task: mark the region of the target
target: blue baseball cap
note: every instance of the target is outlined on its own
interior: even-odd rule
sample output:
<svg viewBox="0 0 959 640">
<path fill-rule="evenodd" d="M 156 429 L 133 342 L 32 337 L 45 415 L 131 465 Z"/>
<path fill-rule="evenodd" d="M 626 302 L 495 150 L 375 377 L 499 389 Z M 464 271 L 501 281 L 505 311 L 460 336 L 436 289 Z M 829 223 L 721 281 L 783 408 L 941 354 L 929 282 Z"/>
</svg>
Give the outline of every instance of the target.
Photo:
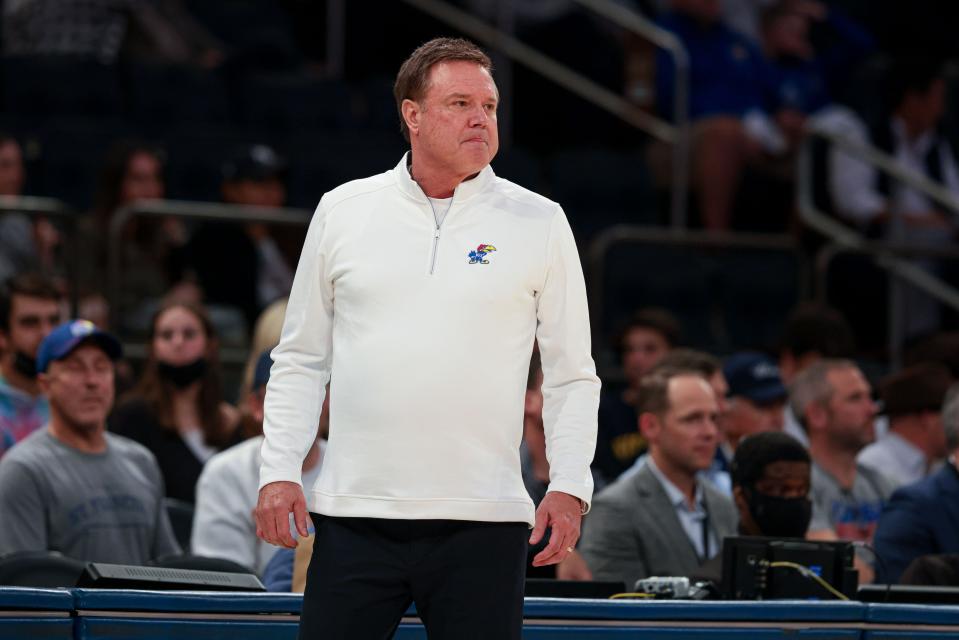
<svg viewBox="0 0 959 640">
<path fill-rule="evenodd" d="M 269 348 L 260 354 L 255 366 L 252 384 L 252 389 L 257 390 L 266 385 L 270 377 L 270 372 L 273 362 Z"/>
<path fill-rule="evenodd" d="M 726 359 L 723 366 L 723 372 L 729 386 L 729 397 L 743 397 L 759 405 L 764 405 L 785 400 L 788 391 L 783 384 L 778 366 L 770 357 L 758 352 L 741 352 L 733 355 Z"/>
<path fill-rule="evenodd" d="M 80 344 L 88 341 L 97 345 L 113 360 L 119 359 L 122 355 L 122 348 L 118 340 L 112 335 L 99 329 L 90 320 L 76 319 L 64 323 L 58 326 L 46 336 L 39 346 L 36 366 L 38 373 L 45 373 L 51 362 L 65 358 Z"/>
</svg>

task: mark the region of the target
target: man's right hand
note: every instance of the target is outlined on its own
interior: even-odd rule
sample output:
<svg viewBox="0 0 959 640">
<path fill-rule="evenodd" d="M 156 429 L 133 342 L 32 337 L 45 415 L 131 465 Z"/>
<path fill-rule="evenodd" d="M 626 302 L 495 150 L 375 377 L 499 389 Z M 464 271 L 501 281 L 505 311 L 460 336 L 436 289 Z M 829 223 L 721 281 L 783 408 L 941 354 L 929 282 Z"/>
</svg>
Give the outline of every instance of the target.
<svg viewBox="0 0 959 640">
<path fill-rule="evenodd" d="M 301 486 L 297 483 L 285 481 L 277 481 L 266 485 L 260 490 L 257 507 L 255 511 L 256 535 L 270 544 L 293 549 L 298 545 L 290 533 L 289 514 L 293 513 L 296 528 L 302 538 L 308 535 L 308 516 L 304 494 Z"/>
</svg>

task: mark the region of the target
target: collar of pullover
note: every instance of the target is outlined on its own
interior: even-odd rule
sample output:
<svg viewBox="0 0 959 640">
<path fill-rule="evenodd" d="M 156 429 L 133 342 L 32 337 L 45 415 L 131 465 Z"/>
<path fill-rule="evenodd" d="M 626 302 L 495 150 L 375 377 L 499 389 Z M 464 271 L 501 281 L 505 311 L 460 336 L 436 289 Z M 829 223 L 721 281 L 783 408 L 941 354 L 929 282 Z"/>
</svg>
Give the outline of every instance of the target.
<svg viewBox="0 0 959 640">
<path fill-rule="evenodd" d="M 490 165 L 486 165 L 474 178 L 461 182 L 455 189 L 453 197 L 454 202 L 461 202 L 467 200 L 484 189 L 492 180 L 495 175 Z M 412 178 L 408 169 L 408 158 L 411 152 L 407 152 L 393 170 L 394 176 L 401 191 L 408 196 L 419 202 L 426 203 L 427 199 L 422 189 Z"/>
</svg>

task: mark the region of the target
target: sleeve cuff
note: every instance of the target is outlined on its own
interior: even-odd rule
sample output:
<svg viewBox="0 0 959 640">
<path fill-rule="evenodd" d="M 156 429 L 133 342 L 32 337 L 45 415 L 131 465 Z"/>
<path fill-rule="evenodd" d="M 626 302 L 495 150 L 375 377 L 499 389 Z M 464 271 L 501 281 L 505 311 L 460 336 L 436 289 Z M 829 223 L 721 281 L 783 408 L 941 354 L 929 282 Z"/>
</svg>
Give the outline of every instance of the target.
<svg viewBox="0 0 959 640">
<path fill-rule="evenodd" d="M 282 481 L 294 483 L 302 487 L 302 471 L 298 469 L 293 471 L 283 470 L 261 470 L 258 490 L 271 483 Z"/>
<path fill-rule="evenodd" d="M 565 493 L 579 499 L 581 506 L 581 515 L 586 515 L 589 511 L 591 506 L 590 502 L 592 495 L 592 489 L 581 485 L 574 485 L 561 482 L 551 482 L 546 493 L 555 492 L 560 492 Z"/>
</svg>

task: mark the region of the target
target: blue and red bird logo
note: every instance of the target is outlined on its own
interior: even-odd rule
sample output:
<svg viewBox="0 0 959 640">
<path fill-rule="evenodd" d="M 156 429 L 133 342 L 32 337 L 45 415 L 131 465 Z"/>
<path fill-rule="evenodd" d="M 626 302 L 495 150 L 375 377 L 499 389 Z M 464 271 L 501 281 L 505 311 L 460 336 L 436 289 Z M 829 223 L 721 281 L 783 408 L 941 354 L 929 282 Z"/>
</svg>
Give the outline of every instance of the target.
<svg viewBox="0 0 959 640">
<path fill-rule="evenodd" d="M 489 253 L 496 251 L 496 248 L 490 244 L 479 244 L 475 250 L 472 250 L 468 252 L 469 264 L 489 264 L 489 262 L 486 258 Z"/>
</svg>

